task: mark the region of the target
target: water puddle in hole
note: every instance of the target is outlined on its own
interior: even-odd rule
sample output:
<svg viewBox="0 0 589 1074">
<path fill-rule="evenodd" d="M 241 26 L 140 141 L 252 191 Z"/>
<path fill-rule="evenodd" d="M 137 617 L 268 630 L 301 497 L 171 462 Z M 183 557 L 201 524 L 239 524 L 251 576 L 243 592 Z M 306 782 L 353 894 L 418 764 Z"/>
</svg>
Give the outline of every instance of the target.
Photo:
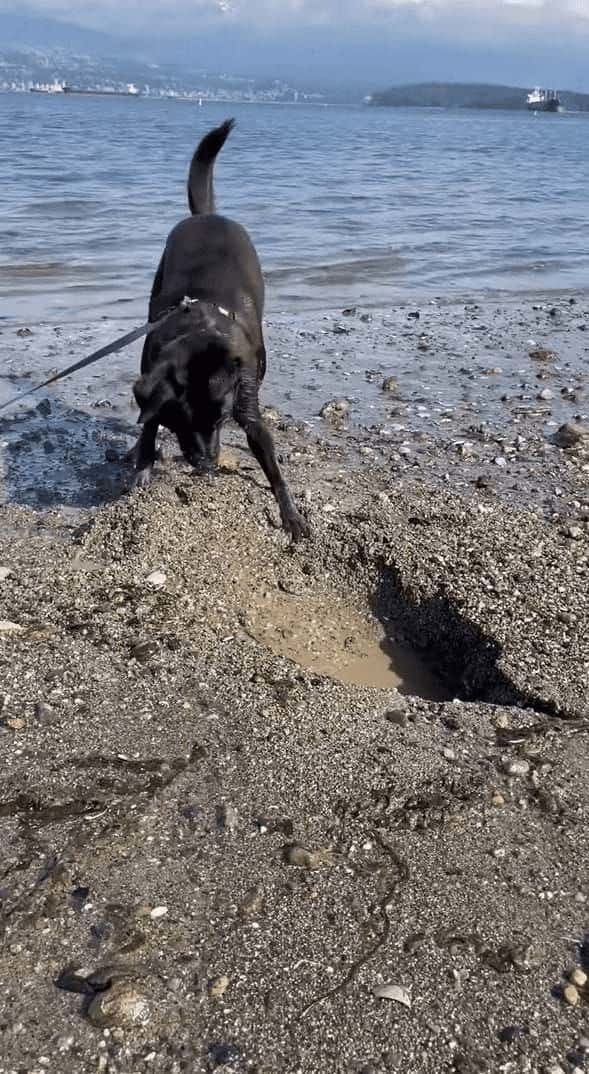
<svg viewBox="0 0 589 1074">
<path fill-rule="evenodd" d="M 288 658 L 311 671 L 352 684 L 390 690 L 397 689 L 400 693 L 415 695 L 430 700 L 448 700 L 449 691 L 415 652 L 388 639 L 381 624 L 372 616 L 364 615 L 351 605 L 332 595 L 320 594 L 289 594 L 270 590 L 259 604 L 250 604 L 248 611 L 248 628 L 257 639 L 277 655 Z"/>
</svg>

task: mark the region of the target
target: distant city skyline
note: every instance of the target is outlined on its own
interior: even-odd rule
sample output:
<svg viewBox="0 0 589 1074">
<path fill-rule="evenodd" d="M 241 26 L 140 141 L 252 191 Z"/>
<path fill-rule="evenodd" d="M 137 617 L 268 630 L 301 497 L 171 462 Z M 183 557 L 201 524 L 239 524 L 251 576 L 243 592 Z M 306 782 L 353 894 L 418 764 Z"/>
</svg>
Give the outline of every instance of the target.
<svg viewBox="0 0 589 1074">
<path fill-rule="evenodd" d="M 348 84 L 368 92 L 394 84 L 427 80 L 492 82 L 526 86 L 540 84 L 589 92 L 589 0 L 329 0 L 127 0 L 124 5 L 115 0 L 0 0 L 0 35 L 2 42 L 53 47 L 60 44 L 103 55 L 118 55 L 263 77 L 303 78 L 308 85 Z"/>
</svg>

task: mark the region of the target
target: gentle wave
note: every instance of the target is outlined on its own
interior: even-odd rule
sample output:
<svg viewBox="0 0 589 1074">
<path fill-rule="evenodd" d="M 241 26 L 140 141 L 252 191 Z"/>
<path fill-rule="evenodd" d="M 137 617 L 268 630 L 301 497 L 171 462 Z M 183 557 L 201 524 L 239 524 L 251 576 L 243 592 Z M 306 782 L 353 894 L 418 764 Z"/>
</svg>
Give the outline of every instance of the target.
<svg viewBox="0 0 589 1074">
<path fill-rule="evenodd" d="M 257 245 L 267 277 L 269 307 L 285 309 L 393 300 L 420 292 L 527 289 L 538 276 L 544 288 L 584 287 L 589 276 L 589 208 L 584 179 L 589 170 L 589 146 L 585 117 L 554 117 L 539 125 L 529 114 L 356 108 L 264 107 L 236 106 L 238 125 L 218 163 L 216 179 L 218 208 L 247 225 Z M 0 198 L 1 232 L 0 297 L 10 298 L 9 318 L 75 315 L 75 309 L 103 311 L 111 301 L 145 301 L 167 232 L 187 212 L 185 187 L 188 164 L 198 137 L 226 116 L 227 106 L 211 105 L 198 109 L 151 101 L 131 113 L 124 101 L 73 99 L 66 101 L 0 94 Z M 27 140 L 20 133 L 26 120 Z"/>
</svg>

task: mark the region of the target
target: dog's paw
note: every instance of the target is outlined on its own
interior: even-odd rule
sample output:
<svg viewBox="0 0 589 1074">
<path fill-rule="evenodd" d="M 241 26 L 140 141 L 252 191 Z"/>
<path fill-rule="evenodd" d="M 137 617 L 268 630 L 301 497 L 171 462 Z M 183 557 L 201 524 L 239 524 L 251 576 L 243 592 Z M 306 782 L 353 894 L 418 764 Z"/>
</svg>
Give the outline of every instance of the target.
<svg viewBox="0 0 589 1074">
<path fill-rule="evenodd" d="M 294 507 L 290 511 L 283 516 L 282 523 L 284 529 L 291 537 L 293 542 L 297 542 L 310 536 L 311 532 L 310 526 L 304 517 Z"/>
<path fill-rule="evenodd" d="M 133 483 L 133 488 L 140 489 L 147 489 L 151 484 L 153 473 L 153 466 L 147 466 L 135 472 Z"/>
</svg>

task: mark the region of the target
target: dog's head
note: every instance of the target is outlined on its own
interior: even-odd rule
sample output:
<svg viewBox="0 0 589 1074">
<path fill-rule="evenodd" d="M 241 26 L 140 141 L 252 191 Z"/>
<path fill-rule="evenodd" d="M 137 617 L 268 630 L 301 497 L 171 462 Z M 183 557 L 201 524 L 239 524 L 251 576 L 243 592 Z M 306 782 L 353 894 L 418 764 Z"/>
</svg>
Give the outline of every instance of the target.
<svg viewBox="0 0 589 1074">
<path fill-rule="evenodd" d="M 231 354 L 227 345 L 220 337 L 215 338 L 195 336 L 173 341 L 163 347 L 155 367 L 136 381 L 133 392 L 140 411 L 138 422 L 142 424 L 155 420 L 175 434 L 186 460 L 199 469 L 210 469 L 217 463 L 219 451 L 219 436 L 222 424 L 232 413 L 239 378 L 239 363 Z"/>
</svg>

